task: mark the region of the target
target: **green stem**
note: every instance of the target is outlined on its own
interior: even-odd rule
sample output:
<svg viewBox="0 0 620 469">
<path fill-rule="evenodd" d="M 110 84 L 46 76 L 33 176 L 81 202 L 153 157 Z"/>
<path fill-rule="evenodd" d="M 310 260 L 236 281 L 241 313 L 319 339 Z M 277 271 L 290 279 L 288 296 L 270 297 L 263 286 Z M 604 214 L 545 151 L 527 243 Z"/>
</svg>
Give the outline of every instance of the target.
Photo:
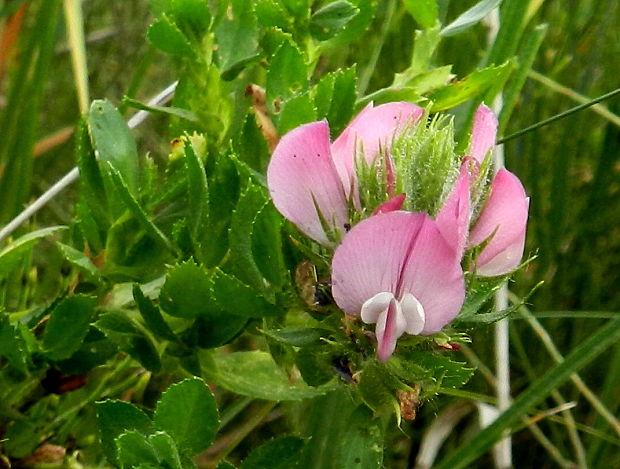
<svg viewBox="0 0 620 469">
<path fill-rule="evenodd" d="M 510 135 L 500 138 L 495 143 L 499 145 L 545 126 L 570 115 L 592 106 L 598 103 L 612 98 L 620 94 L 620 88 L 618 88 L 586 103 L 574 107 L 542 121 L 527 127 Z"/>
</svg>

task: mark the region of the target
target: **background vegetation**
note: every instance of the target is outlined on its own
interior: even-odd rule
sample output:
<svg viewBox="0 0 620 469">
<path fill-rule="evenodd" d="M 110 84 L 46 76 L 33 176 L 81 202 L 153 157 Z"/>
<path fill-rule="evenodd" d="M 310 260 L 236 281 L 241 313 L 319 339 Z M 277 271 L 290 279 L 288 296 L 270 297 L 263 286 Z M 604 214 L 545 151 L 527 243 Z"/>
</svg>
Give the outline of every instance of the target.
<svg viewBox="0 0 620 469">
<path fill-rule="evenodd" d="M 140 283 L 148 299 L 150 282 L 166 273 L 166 266 L 193 256 L 212 266 L 220 254 L 193 241 L 202 228 L 178 222 L 196 206 L 192 196 L 173 195 L 180 172 L 170 160 L 171 142 L 185 131 L 206 131 L 204 163 L 211 175 L 212 155 L 228 151 L 228 141 L 251 170 L 264 171 L 268 151 L 248 114 L 252 102 L 242 94 L 249 83 L 278 87 L 269 72 L 280 37 L 261 24 L 254 43 L 230 25 L 215 30 L 217 74 L 208 61 L 168 48 L 175 38 L 146 31 L 165 16 L 182 30 L 194 50 L 211 51 L 198 16 L 172 18 L 165 1 L 114 2 L 95 0 L 82 1 L 84 41 L 68 35 L 67 17 L 80 24 L 75 2 L 13 0 L 0 3 L 0 224 L 4 224 L 89 154 L 88 132 L 80 116 L 88 111 L 80 99 L 107 99 L 129 118 L 137 105 L 124 96 L 144 102 L 180 77 L 182 85 L 172 105 L 191 111 L 195 121 L 157 112 L 134 132 L 139 153 L 153 159 L 145 179 L 151 181 L 135 193 L 148 216 L 176 243 L 172 253 L 154 243 L 148 224 L 119 216 L 89 231 L 86 212 L 98 204 L 85 196 L 98 184 L 114 184 L 114 173 L 102 173 L 106 181 L 82 181 L 62 192 L 6 242 L 0 255 L 0 433 L 4 465 L 102 465 L 114 431 L 96 420 L 95 402 L 109 398 L 132 402 L 150 414 L 170 385 L 192 374 L 223 384 L 201 369 L 202 352 L 189 353 L 187 334 L 175 351 L 156 336 L 153 354 L 133 339 L 142 336 L 113 315 L 141 296 L 127 282 Z M 620 425 L 616 417 L 620 403 L 620 345 L 604 342 L 598 334 L 620 311 L 620 203 L 620 100 L 616 97 L 507 142 L 504 146 L 506 166 L 521 177 L 531 198 L 527 250 L 538 255 L 510 286 L 515 304 L 541 280 L 545 282 L 510 319 L 512 396 L 527 392 L 547 374 L 581 372 L 538 389 L 536 408 L 523 406 L 503 428 L 513 428 L 514 467 L 620 467 Z M 452 73 L 461 79 L 486 66 L 511 61 L 503 97 L 509 119 L 502 119 L 500 135 L 505 136 L 619 87 L 620 68 L 620 4 L 614 0 L 504 0 L 500 17 L 505 30 L 489 40 L 488 20 L 441 39 L 428 69 L 452 64 Z M 353 27 L 319 50 L 306 41 L 300 20 L 287 26 L 311 64 L 309 83 L 315 85 L 327 74 L 356 65 L 358 99 L 373 95 L 379 100 L 432 98 L 433 89 L 404 94 L 393 86 L 394 75 L 410 67 L 415 29 L 429 29 L 415 2 L 357 0 L 359 29 Z M 454 425 L 437 458 L 440 468 L 471 457 L 471 467 L 490 467 L 491 455 L 483 450 L 494 441 L 479 430 L 477 404 L 494 402 L 493 326 L 488 325 L 471 331 L 472 343 L 455 354 L 478 370 L 465 388 L 427 399 L 414 422 L 386 426 L 385 467 L 414 467 L 421 444 L 433 422 L 446 421 Z M 224 457 L 237 464 L 263 442 L 284 434 L 302 434 L 315 423 L 301 404 L 270 402 L 251 395 L 239 397 L 222 386 L 215 391 L 222 422 L 219 432 L 208 451 L 173 432 L 163 410 L 156 413 L 153 426 L 174 436 L 182 458 L 200 454 L 195 460 L 200 467 L 212 467 Z M 63 334 L 45 322 L 55 307 L 94 309 L 93 296 L 109 322 L 101 320 L 77 341 L 93 348 L 92 363 L 67 363 L 73 344 L 54 341 Z M 497 89 L 488 83 L 451 110 L 464 133 L 475 101 L 494 96 L 501 89 L 503 74 L 497 74 Z M 250 19 L 239 20 L 245 2 L 208 2 L 214 18 L 226 24 L 227 8 L 236 8 L 232 23 L 251 24 Z M 438 1 L 440 22 L 446 26 L 476 2 Z M 71 227 L 66 233 L 16 246 L 18 236 L 57 224 Z M 589 339 L 609 347 L 590 362 L 561 370 L 556 364 L 571 353 L 586 357 L 596 346 Z M 289 116 L 283 107 L 276 123 L 281 132 L 305 120 L 303 97 Z M 290 437 L 264 450 L 284 464 L 300 440 Z M 248 350 L 265 340 L 247 332 L 236 338 L 230 350 Z M 207 401 L 197 381 L 184 381 L 185 393 Z M 195 343 L 195 348 L 223 344 L 238 332 L 233 323 L 227 337 L 212 337 L 213 344 Z M 78 54 L 84 48 L 87 67 L 72 67 L 71 54 Z M 304 450 L 319 462 L 330 453 L 310 446 Z M 352 115 L 352 108 L 333 115 L 341 128 Z M 260 454 L 255 453 L 240 467 L 260 467 Z M 361 428 L 372 413 L 347 417 Z M 188 318 L 173 310 L 173 329 Z M 335 410 L 335 399 L 323 396 L 322 407 Z M 261 205 L 260 197 L 252 198 L 249 185 L 244 193 L 247 201 Z M 305 2 L 283 1 L 292 11 Z M 108 248 L 106 265 L 96 256 Z M 529 426 L 528 416 L 536 416 L 537 428 Z M 335 442 L 345 430 L 332 429 Z M 96 233 L 107 233 L 97 248 Z M 153 306 L 145 299 L 139 313 Z M 277 2 L 261 0 L 258 9 Z M 178 278 L 195 280 L 190 271 Z M 135 308 L 132 320 L 143 321 Z M 116 415 L 112 404 L 104 415 Z M 111 263 L 110 247 L 118 249 Z M 208 216 L 220 214 L 213 206 Z"/>
</svg>

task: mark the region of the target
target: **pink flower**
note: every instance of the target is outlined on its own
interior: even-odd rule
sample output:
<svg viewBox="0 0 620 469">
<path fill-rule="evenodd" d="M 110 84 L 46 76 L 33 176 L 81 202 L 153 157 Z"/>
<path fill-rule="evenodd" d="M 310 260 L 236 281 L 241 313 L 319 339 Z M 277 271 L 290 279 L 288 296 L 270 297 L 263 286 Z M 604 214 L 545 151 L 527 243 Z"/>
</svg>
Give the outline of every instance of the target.
<svg viewBox="0 0 620 469">
<path fill-rule="evenodd" d="M 471 215 L 470 189 L 478 176 L 479 169 L 485 158 L 494 145 L 498 123 L 494 114 L 486 105 L 481 105 L 477 110 L 473 126 L 469 154 L 463 161 L 460 174 L 451 193 L 436 218 L 440 231 L 449 244 L 456 247 L 457 253 L 461 256 L 466 246 L 470 249 L 486 242 L 476 260 L 476 274 L 483 276 L 495 276 L 507 274 L 518 266 L 523 255 L 529 204 L 529 200 L 518 177 L 503 168 L 499 170 L 491 183 L 489 195 L 473 228 L 469 230 Z"/>
<path fill-rule="evenodd" d="M 427 214 L 418 212 L 394 211 L 373 216 L 358 223 L 345 237 L 335 252 L 332 263 L 332 293 L 337 304 L 346 314 L 360 316 L 364 322 L 377 325 L 375 331 L 378 343 L 377 352 L 379 360 L 386 362 L 395 349 L 396 341 L 402 334 L 432 334 L 438 332 L 457 315 L 463 303 L 465 294 L 463 273 L 454 249 L 446 242 L 437 225 Z"/>
<path fill-rule="evenodd" d="M 330 144 L 329 126 L 325 120 L 303 125 L 287 133 L 280 141 L 273 153 L 267 172 L 267 182 L 274 204 L 279 211 L 305 234 L 325 246 L 331 246 L 346 230 L 349 219 L 349 208 L 351 204 L 359 209 L 359 197 L 357 193 L 357 178 L 355 172 L 355 163 L 357 156 L 363 154 L 368 164 L 372 166 L 381 148 L 388 152 L 394 136 L 407 125 L 418 120 L 424 114 L 422 109 L 410 103 L 398 102 L 373 107 L 371 103 L 364 108 L 335 141 Z"/>
<path fill-rule="evenodd" d="M 468 243 L 471 248 L 489 240 L 476 259 L 476 274 L 484 276 L 495 276 L 507 274 L 516 268 L 520 263 L 524 250 L 529 203 L 529 199 L 518 177 L 504 169 L 499 169 L 491 185 L 489 196 L 478 219 L 471 232 Z"/>
</svg>

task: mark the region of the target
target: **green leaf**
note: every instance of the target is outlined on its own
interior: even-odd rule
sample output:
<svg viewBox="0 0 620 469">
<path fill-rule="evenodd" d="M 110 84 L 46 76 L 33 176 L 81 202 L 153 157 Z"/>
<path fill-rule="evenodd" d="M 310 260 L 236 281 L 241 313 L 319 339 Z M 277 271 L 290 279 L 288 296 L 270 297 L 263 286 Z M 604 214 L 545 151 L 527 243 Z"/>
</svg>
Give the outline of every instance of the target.
<svg viewBox="0 0 620 469">
<path fill-rule="evenodd" d="M 24 256 L 43 238 L 57 233 L 68 228 L 62 226 L 55 226 L 34 231 L 22 236 L 14 241 L 13 241 L 0 252 L 0 280 L 9 275 L 22 261 Z"/>
<path fill-rule="evenodd" d="M 422 28 L 427 29 L 432 28 L 438 22 L 438 11 L 437 0 L 404 0 L 405 6 L 409 12 Z"/>
<path fill-rule="evenodd" d="M 175 23 L 169 19 L 167 15 L 163 15 L 150 26 L 147 32 L 147 39 L 156 47 L 166 53 L 177 56 L 191 59 L 195 57 L 196 53 L 191 43 Z"/>
<path fill-rule="evenodd" d="M 240 189 L 240 182 L 236 167 L 229 155 L 224 155 L 216 160 L 214 169 L 209 174 L 208 180 L 210 209 L 208 218 L 209 222 L 209 239 L 205 240 L 202 245 L 203 261 L 208 268 L 218 265 L 227 252 L 229 247 L 228 238 L 228 231 L 232 212 L 236 206 Z"/>
<path fill-rule="evenodd" d="M 194 150 L 190 142 L 186 140 L 184 149 L 185 161 L 188 183 L 189 207 L 192 216 L 190 222 L 190 227 L 193 238 L 195 242 L 199 242 L 205 236 L 208 222 L 209 208 L 209 190 L 204 166 L 202 161 Z"/>
<path fill-rule="evenodd" d="M 304 57 L 297 46 L 288 40 L 285 40 L 276 51 L 271 61 L 270 67 L 267 72 L 266 83 L 266 99 L 269 109 L 273 111 L 278 109 L 282 102 L 288 99 L 298 92 L 302 92 L 308 88 L 308 72 Z"/>
<path fill-rule="evenodd" d="M 45 332 L 43 338 L 43 346 L 46 356 L 52 360 L 61 360 L 69 357 L 79 349 L 89 329 L 91 319 L 93 316 L 97 302 L 96 298 L 83 295 L 74 295 L 66 298 L 57 304 L 55 308 L 52 310 L 50 318 L 46 325 Z"/>
<path fill-rule="evenodd" d="M 295 358 L 295 363 L 299 370 L 304 381 L 311 386 L 315 387 L 326 384 L 336 376 L 337 372 L 335 368 L 335 353 L 332 348 L 324 345 L 309 345 L 301 348 L 297 351 Z"/>
<path fill-rule="evenodd" d="M 149 218 L 138 201 L 130 191 L 121 173 L 114 168 L 111 164 L 108 164 L 109 173 L 113 184 L 117 192 L 123 203 L 150 236 L 172 252 L 176 253 L 177 249 L 164 234 Z"/>
<path fill-rule="evenodd" d="M 320 343 L 321 338 L 329 338 L 331 334 L 329 330 L 318 328 L 288 328 L 284 329 L 278 329 L 266 330 L 260 331 L 265 335 L 277 341 L 291 346 L 302 347 Z"/>
<path fill-rule="evenodd" d="M 228 233 L 230 251 L 228 259 L 225 265 L 226 270 L 232 273 L 242 281 L 258 291 L 263 290 L 264 284 L 263 277 L 254 260 L 252 249 L 252 233 L 254 225 L 254 220 L 257 215 L 268 202 L 264 189 L 249 181 L 245 190 L 241 193 L 236 207 L 232 214 L 230 227 Z"/>
<path fill-rule="evenodd" d="M 101 276 L 99 269 L 94 265 L 90 258 L 80 251 L 68 245 L 58 242 L 56 243 L 65 259 L 81 271 L 85 273 L 93 279 L 100 280 Z"/>
<path fill-rule="evenodd" d="M 219 417 L 214 397 L 204 382 L 198 378 L 190 378 L 171 386 L 162 396 L 155 410 L 153 421 L 157 428 L 163 430 L 173 438 L 180 451 L 191 457 L 206 449 L 210 446 L 219 427 Z"/>
<path fill-rule="evenodd" d="M 76 130 L 76 159 L 79 170 L 81 191 L 80 192 L 81 201 L 78 205 L 78 214 L 81 224 L 88 223 L 94 225 L 90 235 L 87 240 L 91 246 L 101 249 L 102 245 L 101 235 L 97 230 L 106 231 L 110 223 L 105 188 L 100 168 L 96 158 L 94 149 L 88 133 L 88 121 L 86 116 L 82 116 Z"/>
<path fill-rule="evenodd" d="M 312 14 L 310 22 L 310 31 L 313 36 L 320 41 L 324 41 L 330 39 L 335 36 L 344 29 L 349 22 L 359 13 L 359 9 L 347 1 L 342 0 L 338 0 L 321 7 Z"/>
<path fill-rule="evenodd" d="M 300 125 L 317 120 L 313 101 L 308 91 L 289 98 L 282 102 L 277 121 L 277 130 L 282 135 Z"/>
<path fill-rule="evenodd" d="M 256 20 L 256 16 L 251 4 L 245 0 L 230 0 L 228 11 L 215 31 L 218 47 L 219 66 L 224 80 L 231 80 L 236 77 L 241 70 L 258 56 L 258 30 Z"/>
<path fill-rule="evenodd" d="M 390 413 L 400 417 L 400 407 L 396 397 L 396 391 L 402 390 L 409 391 L 412 389 L 403 383 L 385 366 L 374 361 L 365 366 L 361 375 L 360 381 L 358 385 L 358 389 L 362 398 L 365 403 L 375 414 Z"/>
<path fill-rule="evenodd" d="M 269 441 L 252 451 L 240 465 L 239 469 L 287 469 L 297 467 L 298 458 L 304 444 L 304 440 L 298 437 L 288 436 L 274 439 Z"/>
<path fill-rule="evenodd" d="M 272 316 L 277 315 L 283 312 L 274 305 L 270 303 L 249 286 L 245 284 L 237 278 L 226 273 L 216 268 L 213 278 L 213 294 L 217 302 L 225 311 L 238 316 L 246 318 Z"/>
<path fill-rule="evenodd" d="M 149 417 L 141 410 L 135 406 L 127 402 L 121 401 L 108 400 L 96 403 L 98 424 L 103 451 L 108 461 L 114 464 L 118 463 L 115 439 L 127 430 L 136 430 L 141 433 L 147 435 L 154 431 L 153 425 Z"/>
<path fill-rule="evenodd" d="M 619 315 L 578 345 L 566 356 L 564 360 L 535 381 L 514 400 L 510 407 L 500 414 L 492 424 L 484 428 L 471 439 L 449 455 L 436 466 L 437 469 L 458 469 L 470 467 L 473 462 L 492 447 L 494 443 L 503 437 L 504 431 L 519 423 L 522 418 L 535 406 L 541 403 L 552 392 L 568 380 L 571 376 L 589 363 L 608 348 L 620 340 L 620 316 Z"/>
<path fill-rule="evenodd" d="M 198 42 L 208 29 L 211 23 L 211 15 L 207 3 L 202 0 L 172 0 L 167 2 L 168 7 L 165 12 L 173 17 L 176 24 L 185 32 L 188 37 L 193 37 Z"/>
<path fill-rule="evenodd" d="M 147 439 L 145 435 L 135 430 L 129 430 L 124 432 L 115 439 L 117 457 L 119 462 L 122 467 L 131 468 L 144 464 L 156 466 L 159 464 L 159 459 L 154 449 Z"/>
<path fill-rule="evenodd" d="M 347 468 L 372 469 L 379 469 L 383 467 L 383 436 L 382 431 L 377 420 L 373 420 L 372 412 L 365 406 L 358 406 L 346 420 L 341 437 L 339 441 L 341 459 L 338 467 Z"/>
<path fill-rule="evenodd" d="M 234 465 L 226 461 L 221 461 L 218 465 L 216 469 L 238 469 Z"/>
<path fill-rule="evenodd" d="M 133 297 L 141 315 L 150 331 L 161 338 L 175 342 L 179 340 L 163 317 L 160 311 L 149 298 L 145 297 L 139 285 L 135 284 L 133 286 Z"/>
<path fill-rule="evenodd" d="M 266 29 L 271 28 L 276 28 L 287 29 L 291 24 L 291 19 L 287 12 L 284 9 L 280 2 L 276 0 L 255 0 L 255 6 L 254 6 L 257 18 L 262 27 Z"/>
<path fill-rule="evenodd" d="M 451 23 L 441 30 L 440 34 L 445 37 L 457 34 L 471 27 L 476 24 L 489 14 L 490 12 L 501 4 L 502 0 L 482 0 L 460 15 Z"/>
<path fill-rule="evenodd" d="M 191 259 L 172 268 L 167 274 L 165 283 L 161 290 L 159 299 L 161 308 L 167 313 L 172 316 L 190 319 L 209 315 L 211 311 L 217 310 L 212 298 L 212 283 L 211 276 L 201 267 L 195 264 Z"/>
<path fill-rule="evenodd" d="M 338 71 L 333 73 L 334 79 L 334 85 L 332 98 L 327 118 L 330 124 L 330 129 L 332 136 L 338 135 L 345 127 L 352 118 L 357 98 L 357 93 L 356 89 L 357 83 L 356 67 L 351 67 L 347 69 Z"/>
<path fill-rule="evenodd" d="M 94 325 L 123 350 L 141 363 L 144 367 L 150 371 L 157 372 L 161 369 L 161 362 L 158 351 L 152 341 L 128 315 L 122 312 L 111 311 L 101 315 Z"/>
<path fill-rule="evenodd" d="M 178 451 L 176 443 L 171 436 L 164 432 L 155 432 L 148 437 L 149 442 L 155 450 L 159 460 L 166 467 L 172 469 L 182 469 L 183 466 Z"/>
<path fill-rule="evenodd" d="M 104 364 L 119 351 L 116 344 L 105 336 L 103 332 L 91 326 L 79 349 L 68 359 L 56 362 L 55 366 L 64 373 L 71 375 L 87 373 L 91 371 L 94 367 Z"/>
<path fill-rule="evenodd" d="M 373 419 L 372 412 L 364 406 L 359 406 L 358 399 L 353 399 L 348 389 L 343 389 L 309 401 L 300 416 L 301 435 L 308 439 L 300 459 L 299 466 L 305 469 L 336 469 L 349 468 L 378 469 L 382 467 L 383 452 L 384 442 L 379 420 Z M 329 421 L 329 425 L 324 424 Z"/>
<path fill-rule="evenodd" d="M 445 87 L 430 94 L 428 97 L 433 103 L 431 108 L 431 112 L 437 112 L 452 108 L 469 100 L 481 94 L 498 83 L 504 81 L 512 68 L 510 62 L 507 62 L 502 65 L 490 67 L 473 72 L 462 80 L 453 83 Z"/>
<path fill-rule="evenodd" d="M 122 100 L 122 104 L 136 109 L 148 111 L 155 114 L 160 114 L 177 117 L 193 123 L 199 123 L 199 118 L 192 112 L 186 109 L 176 107 L 166 106 L 148 105 L 124 95 Z"/>
<path fill-rule="evenodd" d="M 88 116 L 88 121 L 92 142 L 99 155 L 99 159 L 102 163 L 104 171 L 108 171 L 108 164 L 123 177 L 131 194 L 135 195 L 138 193 L 139 171 L 138 153 L 135 141 L 123 117 L 113 105 L 105 100 L 95 100 L 92 104 Z"/>
<path fill-rule="evenodd" d="M 6 358 L 13 367 L 18 370 L 24 372 L 26 371 L 25 347 L 23 341 L 23 340 L 14 326 L 10 324 L 7 316 L 1 314 L 0 319 L 0 357 Z"/>
<path fill-rule="evenodd" d="M 311 4 L 311 0 L 279 0 L 289 11 L 292 14 L 299 19 L 304 19 L 308 17 L 310 9 Z"/>
<path fill-rule="evenodd" d="M 236 393 L 254 398 L 275 401 L 293 401 L 312 398 L 324 394 L 333 388 L 329 385 L 318 387 L 311 387 L 299 379 L 292 383 L 286 374 L 274 361 L 269 353 L 261 351 L 251 351 L 249 352 L 236 352 L 225 355 L 212 355 L 214 367 L 205 371 L 207 378 L 223 388 Z"/>
</svg>

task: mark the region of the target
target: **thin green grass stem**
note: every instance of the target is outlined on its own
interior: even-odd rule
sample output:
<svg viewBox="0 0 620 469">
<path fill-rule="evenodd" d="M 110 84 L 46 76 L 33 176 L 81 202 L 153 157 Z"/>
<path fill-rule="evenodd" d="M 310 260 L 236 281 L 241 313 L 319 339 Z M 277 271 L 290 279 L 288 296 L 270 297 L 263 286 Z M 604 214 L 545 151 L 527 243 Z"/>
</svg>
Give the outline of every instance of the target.
<svg viewBox="0 0 620 469">
<path fill-rule="evenodd" d="M 619 88 L 600 96 L 584 104 L 576 106 L 556 115 L 532 125 L 507 136 L 500 138 L 495 143 L 499 145 L 516 138 L 538 129 L 569 116 L 575 113 L 588 108 L 598 103 L 612 98 L 620 94 L 620 88 Z"/>
<path fill-rule="evenodd" d="M 71 56 L 80 113 L 84 114 L 88 112 L 90 102 L 88 80 L 88 73 L 84 32 L 84 24 L 82 11 L 81 0 L 63 0 L 68 40 Z"/>
<path fill-rule="evenodd" d="M 620 435 L 620 422 L 613 414 L 590 389 L 577 373 L 570 376 L 570 378 L 577 388 L 593 407 L 608 423 L 619 437 Z M 565 359 L 558 350 L 550 336 L 546 330 L 532 314 L 526 306 L 519 307 L 519 313 L 527 320 L 529 324 L 538 336 L 552 358 L 556 363 L 560 363 Z"/>
</svg>

